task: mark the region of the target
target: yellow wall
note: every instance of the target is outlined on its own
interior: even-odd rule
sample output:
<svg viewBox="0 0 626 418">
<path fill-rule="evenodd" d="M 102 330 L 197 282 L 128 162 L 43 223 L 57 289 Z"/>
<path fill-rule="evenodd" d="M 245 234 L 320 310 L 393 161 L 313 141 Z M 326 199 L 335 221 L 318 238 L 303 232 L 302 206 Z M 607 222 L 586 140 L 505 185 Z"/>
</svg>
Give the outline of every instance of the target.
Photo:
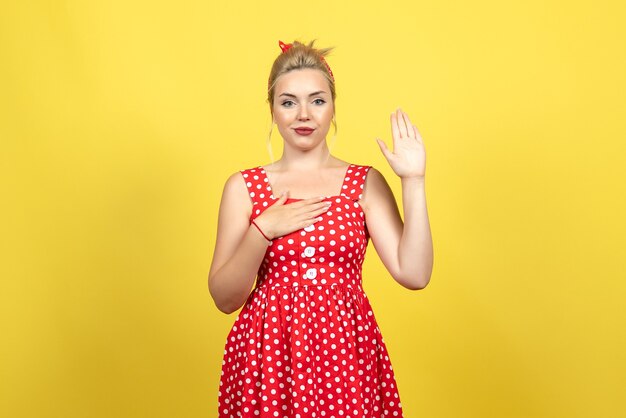
<svg viewBox="0 0 626 418">
<path fill-rule="evenodd" d="M 270 162 L 265 144 L 270 118 L 264 96 L 270 65 L 280 51 L 277 41 L 318 39 L 317 46 L 337 46 L 328 60 L 337 80 L 337 118 L 339 133 L 332 152 L 341 159 L 375 166 L 387 177 L 401 206 L 400 184 L 374 141 L 378 135 L 391 147 L 389 113 L 401 105 L 421 131 L 427 150 L 427 199 L 435 246 L 435 266 L 429 287 L 416 293 L 403 289 L 388 275 L 370 242 L 364 273 L 365 286 L 389 349 L 407 418 L 625 417 L 626 315 L 625 90 L 624 8 L 617 2 L 396 1 L 367 6 L 360 2 L 228 2 L 81 1 L 4 1 L 0 15 L 0 157 L 1 224 L 0 303 L 0 417 L 43 417 L 216 417 L 217 387 L 226 335 L 235 318 L 215 309 L 207 288 L 221 190 L 227 177 L 237 170 Z M 281 156 L 281 139 L 274 130 L 274 156 Z"/>
</svg>

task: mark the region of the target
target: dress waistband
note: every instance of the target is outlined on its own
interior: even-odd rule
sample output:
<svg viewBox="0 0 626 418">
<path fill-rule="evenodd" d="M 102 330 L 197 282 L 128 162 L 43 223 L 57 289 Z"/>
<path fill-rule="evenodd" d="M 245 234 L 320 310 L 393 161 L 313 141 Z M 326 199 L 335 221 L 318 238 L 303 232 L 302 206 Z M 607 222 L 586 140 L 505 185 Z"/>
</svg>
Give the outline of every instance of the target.
<svg viewBox="0 0 626 418">
<path fill-rule="evenodd" d="M 325 284 L 319 284 L 303 283 L 295 282 L 291 284 L 282 284 L 278 283 L 270 284 L 263 283 L 254 287 L 253 291 L 262 290 L 274 289 L 287 290 L 309 290 L 312 288 L 322 289 L 338 287 L 355 290 L 363 292 L 362 286 L 352 283 L 340 283 L 336 282 Z"/>
</svg>

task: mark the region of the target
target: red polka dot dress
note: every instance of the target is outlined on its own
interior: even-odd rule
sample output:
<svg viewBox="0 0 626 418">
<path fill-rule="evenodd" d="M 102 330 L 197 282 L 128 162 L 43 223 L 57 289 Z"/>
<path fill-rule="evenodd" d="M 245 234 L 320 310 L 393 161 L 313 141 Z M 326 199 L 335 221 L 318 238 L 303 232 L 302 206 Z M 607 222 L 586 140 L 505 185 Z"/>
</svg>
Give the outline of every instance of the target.
<svg viewBox="0 0 626 418">
<path fill-rule="evenodd" d="M 340 194 L 323 198 L 333 202 L 321 221 L 273 240 L 259 268 L 255 286 L 238 315 L 226 339 L 218 397 L 219 417 L 342 418 L 402 417 L 402 407 L 389 355 L 368 299 L 362 287 L 362 266 L 369 238 L 364 213 L 359 204 L 369 166 L 350 164 L 346 171 Z M 251 221 L 279 199 L 273 195 L 265 170 L 259 166 L 241 171 L 253 204 Z M 299 200 L 288 198 L 285 204 Z"/>
</svg>

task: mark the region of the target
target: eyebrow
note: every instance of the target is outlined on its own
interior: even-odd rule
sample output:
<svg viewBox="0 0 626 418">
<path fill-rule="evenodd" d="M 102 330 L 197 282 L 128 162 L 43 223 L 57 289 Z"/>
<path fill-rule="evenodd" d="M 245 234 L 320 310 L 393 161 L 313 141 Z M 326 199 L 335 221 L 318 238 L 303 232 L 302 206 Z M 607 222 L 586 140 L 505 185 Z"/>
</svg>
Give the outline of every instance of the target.
<svg viewBox="0 0 626 418">
<path fill-rule="evenodd" d="M 326 92 L 324 91 L 317 91 L 310 94 L 309 97 L 320 94 L 326 94 Z M 292 94 L 288 93 L 283 93 L 278 97 L 283 96 L 287 96 L 291 97 L 296 98 L 296 96 Z"/>
</svg>

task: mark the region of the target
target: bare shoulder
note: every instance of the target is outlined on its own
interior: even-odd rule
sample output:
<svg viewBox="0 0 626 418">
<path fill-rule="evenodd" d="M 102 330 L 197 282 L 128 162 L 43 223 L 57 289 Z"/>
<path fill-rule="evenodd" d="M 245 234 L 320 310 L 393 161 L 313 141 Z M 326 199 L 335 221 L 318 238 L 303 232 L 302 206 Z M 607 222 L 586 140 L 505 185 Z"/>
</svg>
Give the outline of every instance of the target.
<svg viewBox="0 0 626 418">
<path fill-rule="evenodd" d="M 366 212 L 371 208 L 387 203 L 388 204 L 395 201 L 392 190 L 382 173 L 371 165 L 365 180 L 362 197 L 359 203 Z"/>
<path fill-rule="evenodd" d="M 248 219 L 252 212 L 252 202 L 248 192 L 244 177 L 240 171 L 236 171 L 228 177 L 224 185 L 222 197 L 222 205 L 228 211 L 232 210 L 236 212 L 245 213 Z"/>
</svg>

